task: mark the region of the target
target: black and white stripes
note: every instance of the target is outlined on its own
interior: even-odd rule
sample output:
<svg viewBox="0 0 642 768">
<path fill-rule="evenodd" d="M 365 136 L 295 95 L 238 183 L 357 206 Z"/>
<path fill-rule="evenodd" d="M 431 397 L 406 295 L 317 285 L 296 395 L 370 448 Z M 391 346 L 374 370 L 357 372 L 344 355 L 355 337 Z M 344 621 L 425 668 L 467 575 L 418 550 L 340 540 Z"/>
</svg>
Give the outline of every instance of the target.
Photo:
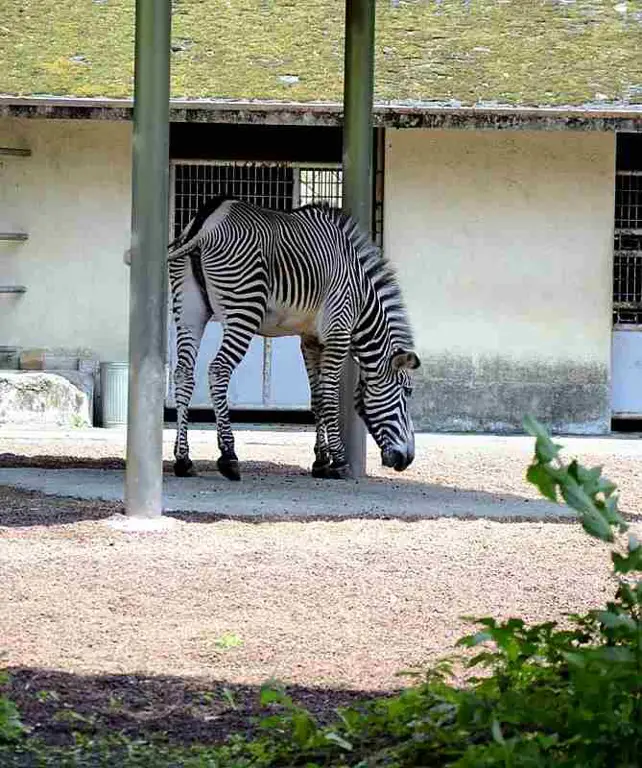
<svg viewBox="0 0 642 768">
<path fill-rule="evenodd" d="M 407 406 L 410 385 L 407 370 L 418 366 L 409 325 L 394 272 L 378 250 L 350 217 L 328 206 L 306 206 L 289 213 L 261 209 L 239 201 L 215 199 L 202 208 L 169 248 L 168 257 L 173 312 L 177 328 L 177 363 L 175 375 L 178 426 L 175 450 L 175 470 L 178 475 L 193 474 L 187 443 L 187 412 L 194 385 L 194 365 L 205 325 L 212 317 L 221 321 L 224 330 L 221 345 L 209 368 L 210 390 L 217 421 L 221 472 L 232 479 L 240 478 L 227 406 L 227 391 L 231 374 L 244 356 L 254 333 L 266 336 L 299 335 L 309 380 L 317 430 L 313 475 L 324 477 L 346 477 L 349 473 L 339 428 L 339 390 L 341 369 L 349 353 L 358 361 L 361 374 L 355 405 L 380 448 L 384 464 L 402 471 L 414 457 L 414 437 Z"/>
</svg>

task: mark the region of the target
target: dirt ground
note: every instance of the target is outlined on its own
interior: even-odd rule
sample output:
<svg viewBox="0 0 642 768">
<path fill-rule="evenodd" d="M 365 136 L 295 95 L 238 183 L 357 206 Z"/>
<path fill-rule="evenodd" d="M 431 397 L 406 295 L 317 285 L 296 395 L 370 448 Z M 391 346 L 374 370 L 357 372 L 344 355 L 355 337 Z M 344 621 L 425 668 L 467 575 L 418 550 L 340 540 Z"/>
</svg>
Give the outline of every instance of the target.
<svg viewBox="0 0 642 768">
<path fill-rule="evenodd" d="M 30 726 L 50 741 L 65 741 L 72 730 L 119 729 L 136 735 L 164 732 L 179 742 L 218 739 L 232 728 L 246 727 L 248 714 L 256 711 L 256 690 L 270 677 L 291 685 L 293 695 L 324 718 L 337 705 L 399 687 L 398 671 L 427 664 L 451 652 L 457 638 L 471 629 L 461 616 L 519 616 L 535 622 L 598 606 L 613 591 L 607 547 L 592 541 L 573 523 L 438 519 L 432 520 L 359 519 L 358 509 L 350 520 L 247 523 L 204 516 L 174 514 L 175 526 L 161 533 L 129 533 L 107 526 L 105 519 L 123 511 L 119 502 L 81 501 L 0 487 L 0 660 L 13 673 L 9 687 Z M 529 440 L 426 436 L 415 464 L 403 476 L 387 474 L 371 462 L 371 472 L 391 482 L 424 482 L 512 497 L 537 498 L 523 478 L 533 447 Z M 124 436 L 88 433 L 64 436 L 0 435 L 0 466 L 59 466 L 123 467 Z M 642 508 L 641 450 L 635 440 L 559 440 L 589 464 L 605 464 L 607 474 L 622 487 L 622 509 L 633 514 Z M 247 471 L 298 473 L 306 472 L 311 433 L 271 433 L 260 440 L 250 430 L 240 441 Z M 211 468 L 213 434 L 201 433 L 192 443 L 201 468 Z M 168 435 L 166 459 L 172 451 Z"/>
</svg>

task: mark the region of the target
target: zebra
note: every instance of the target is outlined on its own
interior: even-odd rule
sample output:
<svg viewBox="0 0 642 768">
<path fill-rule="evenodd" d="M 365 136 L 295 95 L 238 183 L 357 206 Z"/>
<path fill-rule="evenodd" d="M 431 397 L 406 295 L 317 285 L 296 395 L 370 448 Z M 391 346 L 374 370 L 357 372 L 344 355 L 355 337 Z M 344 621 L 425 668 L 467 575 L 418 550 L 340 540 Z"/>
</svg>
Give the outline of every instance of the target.
<svg viewBox="0 0 642 768">
<path fill-rule="evenodd" d="M 218 470 L 230 480 L 241 479 L 228 410 L 227 393 L 231 375 L 244 357 L 254 334 L 270 337 L 298 335 L 309 383 L 316 433 L 312 476 L 320 478 L 350 478 L 351 474 L 340 432 L 340 373 L 349 354 L 358 364 L 359 378 L 355 394 L 355 408 L 380 449 L 383 465 L 402 472 L 414 459 L 414 431 L 407 404 L 411 391 L 410 371 L 420 365 L 395 273 L 388 261 L 352 217 L 326 204 L 306 205 L 287 212 L 263 208 L 232 198 L 214 198 L 203 204 L 179 236 L 167 247 L 172 310 L 176 328 L 176 363 L 174 375 L 177 422 L 174 471 L 179 478 L 196 474 L 188 449 L 188 408 L 194 388 L 195 362 L 206 324 L 212 319 L 223 323 L 222 342 L 208 369 L 209 388 L 215 414 L 219 451 Z"/>
</svg>

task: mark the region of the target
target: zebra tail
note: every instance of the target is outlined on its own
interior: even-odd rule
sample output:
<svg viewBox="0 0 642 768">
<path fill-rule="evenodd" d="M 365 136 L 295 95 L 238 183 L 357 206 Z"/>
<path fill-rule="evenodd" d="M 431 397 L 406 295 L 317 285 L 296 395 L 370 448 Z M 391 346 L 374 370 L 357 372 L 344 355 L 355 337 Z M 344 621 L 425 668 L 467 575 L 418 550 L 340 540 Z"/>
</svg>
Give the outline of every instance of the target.
<svg viewBox="0 0 642 768">
<path fill-rule="evenodd" d="M 188 254 L 193 250 L 198 239 L 198 233 L 196 236 L 191 238 L 186 242 L 179 246 L 180 238 L 172 242 L 168 247 L 168 255 L 167 260 L 170 262 L 178 259 Z"/>
</svg>

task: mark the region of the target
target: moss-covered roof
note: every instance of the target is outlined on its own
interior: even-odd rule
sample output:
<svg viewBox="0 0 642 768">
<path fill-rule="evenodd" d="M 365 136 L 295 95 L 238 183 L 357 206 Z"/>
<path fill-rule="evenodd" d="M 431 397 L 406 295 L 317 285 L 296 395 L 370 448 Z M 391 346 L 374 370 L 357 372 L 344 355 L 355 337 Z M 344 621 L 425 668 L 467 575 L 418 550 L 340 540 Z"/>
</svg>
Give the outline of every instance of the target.
<svg viewBox="0 0 642 768">
<path fill-rule="evenodd" d="M 642 103 L 642 0 L 377 0 L 376 95 L 377 102 L 443 102 L 465 106 L 483 103 L 528 106 Z M 291 102 L 341 101 L 342 93 L 344 0 L 174 0 L 172 39 L 172 97 L 185 98 L 284 100 Z M 134 0 L 0 0 L 0 94 L 129 97 L 133 89 Z"/>
</svg>

